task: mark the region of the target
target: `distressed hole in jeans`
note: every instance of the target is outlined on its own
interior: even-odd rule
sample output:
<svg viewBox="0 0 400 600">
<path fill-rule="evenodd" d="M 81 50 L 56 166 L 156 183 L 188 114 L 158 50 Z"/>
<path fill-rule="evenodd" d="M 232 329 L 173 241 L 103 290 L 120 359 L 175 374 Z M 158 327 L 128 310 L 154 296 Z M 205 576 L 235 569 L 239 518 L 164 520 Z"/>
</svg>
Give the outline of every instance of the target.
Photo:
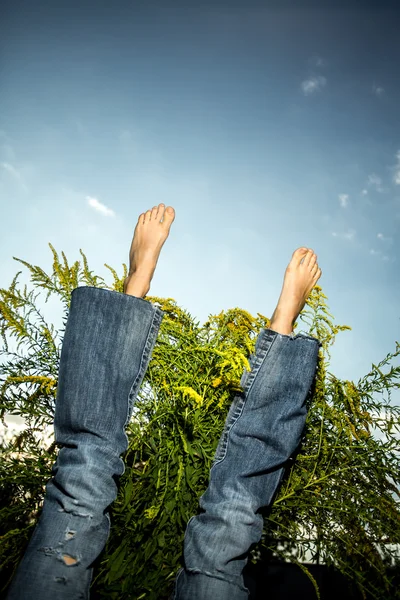
<svg viewBox="0 0 400 600">
<path fill-rule="evenodd" d="M 63 561 L 67 566 L 71 566 L 77 564 L 77 559 L 67 554 L 63 554 L 62 557 Z"/>
<path fill-rule="evenodd" d="M 65 534 L 65 540 L 69 540 L 73 539 L 76 533 L 76 531 L 71 530 L 67 530 Z"/>
<path fill-rule="evenodd" d="M 59 583 L 66 584 L 67 582 L 67 578 L 65 577 L 55 577 L 55 581 Z"/>
</svg>

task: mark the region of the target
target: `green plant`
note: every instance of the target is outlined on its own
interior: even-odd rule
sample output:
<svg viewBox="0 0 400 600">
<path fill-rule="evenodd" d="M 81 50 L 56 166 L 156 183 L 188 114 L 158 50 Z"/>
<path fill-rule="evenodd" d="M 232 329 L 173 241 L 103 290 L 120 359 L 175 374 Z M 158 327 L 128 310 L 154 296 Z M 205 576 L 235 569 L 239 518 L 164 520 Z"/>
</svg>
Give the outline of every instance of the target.
<svg viewBox="0 0 400 600">
<path fill-rule="evenodd" d="M 207 486 L 208 473 L 233 393 L 240 391 L 240 379 L 261 328 L 269 326 L 268 318 L 258 313 L 256 317 L 238 308 L 220 312 L 202 325 L 170 298 L 147 297 L 163 309 L 165 315 L 128 431 L 129 447 L 125 456 L 126 470 L 120 481 L 119 495 L 112 508 L 112 532 L 95 574 L 93 589 L 97 596 L 117 600 L 168 598 L 181 558 L 183 537 L 187 521 L 197 511 L 198 499 Z M 329 350 L 337 334 L 348 327 L 335 325 L 321 288 L 316 286 L 301 316 L 309 333 L 318 337 L 322 342 L 315 384 L 309 399 L 309 412 L 303 441 L 297 456 L 291 461 L 273 506 L 265 515 L 265 531 L 262 542 L 250 559 L 255 562 L 271 556 L 293 561 L 307 571 L 300 561 L 307 548 L 317 560 L 332 564 L 357 584 L 364 593 L 376 599 L 397 598 L 387 565 L 397 560 L 391 544 L 400 544 L 400 516 L 398 496 L 399 464 L 396 435 L 399 430 L 399 408 L 390 401 L 390 391 L 399 387 L 400 368 L 393 363 L 400 354 L 400 344 L 358 382 L 341 381 L 329 372 Z M 37 442 L 52 422 L 63 331 L 47 324 L 37 302 L 41 294 L 58 296 L 66 319 L 72 290 L 79 285 L 91 285 L 121 292 L 127 270 L 124 264 L 122 276 L 106 264 L 114 279 L 110 285 L 90 271 L 85 255 L 70 266 L 63 252 L 61 261 L 52 245 L 53 259 L 52 274 L 17 258 L 30 272 L 33 290 L 18 285 L 19 272 L 8 289 L 0 289 L 0 331 L 3 343 L 0 371 L 0 410 L 3 418 L 6 413 L 23 416 L 26 426 L 22 433 L 2 443 L 0 511 L 0 558 L 5 582 L 9 581 L 33 530 L 57 448 L 51 440 L 46 444 Z"/>
</svg>

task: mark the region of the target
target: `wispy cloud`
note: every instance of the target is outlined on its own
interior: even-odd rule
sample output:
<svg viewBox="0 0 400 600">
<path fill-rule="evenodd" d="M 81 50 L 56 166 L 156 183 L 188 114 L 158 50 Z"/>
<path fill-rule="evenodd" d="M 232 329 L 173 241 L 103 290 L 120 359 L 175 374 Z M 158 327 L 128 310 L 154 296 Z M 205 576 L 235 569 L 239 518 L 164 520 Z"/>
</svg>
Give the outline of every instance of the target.
<svg viewBox="0 0 400 600">
<path fill-rule="evenodd" d="M 368 190 L 367 189 L 363 189 L 361 192 L 362 195 L 365 196 L 368 194 Z"/>
<path fill-rule="evenodd" d="M 370 248 L 369 252 L 371 256 L 375 256 L 386 262 L 390 260 L 390 257 L 382 250 L 374 248 Z M 377 239 L 379 240 L 380 244 L 384 244 L 384 246 L 386 246 L 392 242 L 392 238 L 384 235 L 384 234 L 380 232 L 378 233 L 377 234 Z"/>
<path fill-rule="evenodd" d="M 392 238 L 384 235 L 385 234 L 379 233 L 378 232 L 377 237 L 378 239 L 383 242 L 392 242 Z"/>
<path fill-rule="evenodd" d="M 375 84 L 374 83 L 372 90 L 374 94 L 378 97 L 382 97 L 385 93 L 385 92 L 384 88 Z"/>
<path fill-rule="evenodd" d="M 368 176 L 368 185 L 378 186 L 381 185 L 382 181 L 380 177 L 374 174 Z"/>
<path fill-rule="evenodd" d="M 346 232 L 342 233 L 334 232 L 332 232 L 332 236 L 350 241 L 352 241 L 354 240 L 356 235 L 356 231 L 352 229 L 350 229 Z"/>
<path fill-rule="evenodd" d="M 2 168 L 6 171 L 13 177 L 16 179 L 21 180 L 21 175 L 19 171 L 12 165 L 11 164 L 6 162 L 2 162 L 1 165 Z"/>
<path fill-rule="evenodd" d="M 339 194 L 338 199 L 339 197 L 340 206 L 344 208 L 348 206 L 348 202 L 349 196 L 348 194 Z"/>
<path fill-rule="evenodd" d="M 394 182 L 396 185 L 400 185 L 400 150 L 399 150 L 396 155 L 396 158 L 397 162 L 394 168 L 394 176 L 393 178 Z"/>
<path fill-rule="evenodd" d="M 384 254 L 379 250 L 377 250 L 373 248 L 371 248 L 369 252 L 371 254 L 369 255 L 375 256 L 381 258 L 384 262 L 389 261 L 389 256 L 385 254 Z"/>
<path fill-rule="evenodd" d="M 27 192 L 27 187 L 23 180 L 23 178 L 20 171 L 10 163 L 8 162 L 2 162 L 0 165 L 3 170 L 7 172 L 9 176 L 13 178 L 21 187 L 23 189 Z"/>
<path fill-rule="evenodd" d="M 311 66 L 319 68 L 325 67 L 327 65 L 327 61 L 323 58 L 321 56 L 315 55 L 310 58 L 309 61 L 308 61 Z"/>
<path fill-rule="evenodd" d="M 327 81 L 325 77 L 317 75 L 319 76 L 313 76 L 305 80 L 301 84 L 301 88 L 304 94 L 304 95 L 308 96 L 315 93 L 319 91 L 326 85 Z"/>
<path fill-rule="evenodd" d="M 376 190 L 377 192 L 382 193 L 386 190 L 384 188 L 382 185 L 382 181 L 381 177 L 380 177 L 374 173 L 370 175 L 369 174 L 367 181 L 367 185 L 372 188 Z"/>
<path fill-rule="evenodd" d="M 115 216 L 115 212 L 100 202 L 95 198 L 90 196 L 86 196 L 86 199 L 89 205 L 90 206 L 95 210 L 108 217 L 113 217 Z"/>
</svg>

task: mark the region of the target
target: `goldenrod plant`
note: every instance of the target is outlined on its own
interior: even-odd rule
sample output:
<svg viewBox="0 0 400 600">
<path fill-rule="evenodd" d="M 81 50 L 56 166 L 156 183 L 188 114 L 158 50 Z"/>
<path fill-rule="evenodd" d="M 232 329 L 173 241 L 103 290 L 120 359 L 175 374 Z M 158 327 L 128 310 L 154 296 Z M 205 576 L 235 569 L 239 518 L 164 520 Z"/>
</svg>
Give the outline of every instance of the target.
<svg viewBox="0 0 400 600">
<path fill-rule="evenodd" d="M 231 400 L 239 392 L 243 369 L 247 369 L 259 330 L 269 325 L 269 319 L 260 313 L 255 317 L 239 307 L 221 312 L 201 324 L 171 298 L 150 297 L 146 298 L 160 307 L 165 314 L 154 351 L 128 429 L 129 447 L 125 456 L 126 470 L 120 481 L 119 495 L 112 508 L 112 528 L 107 547 L 99 559 L 92 588 L 95 597 L 115 600 L 168 598 L 182 558 L 183 536 L 188 519 L 197 511 L 199 496 L 205 491 L 215 450 Z M 271 509 L 265 513 L 265 531 L 260 545 L 250 554 L 252 563 L 273 558 L 294 562 L 309 575 L 315 586 L 315 598 L 320 598 L 318 587 L 307 567 L 307 560 L 332 565 L 350 579 L 366 597 L 384 600 L 400 597 L 392 579 L 393 567 L 399 566 L 400 522 L 399 490 L 400 468 L 398 442 L 400 408 L 391 400 L 391 392 L 400 387 L 399 345 L 357 382 L 341 380 L 329 372 L 330 349 L 338 333 L 349 328 L 335 324 L 320 286 L 315 287 L 296 326 L 322 341 L 316 378 L 308 399 L 309 411 L 301 448 L 288 464 L 284 479 Z M 0 554 L 4 592 L 22 555 L 40 511 L 44 490 L 57 450 L 51 436 L 63 329 L 57 330 L 45 320 L 38 298 L 58 297 L 66 320 L 72 289 L 82 285 L 100 287 L 122 293 L 127 268 L 124 264 L 122 276 L 106 264 L 113 278 L 110 284 L 90 271 L 85 254 L 70 266 L 63 252 L 60 257 L 50 243 L 53 259 L 52 274 L 17 258 L 29 270 L 31 287 L 19 285 L 19 270 L 8 289 L 0 289 L 0 332 L 2 339 L 0 374 L 0 416 L 17 415 L 25 419 L 22 433 L 2 437 L 0 516 Z"/>
</svg>

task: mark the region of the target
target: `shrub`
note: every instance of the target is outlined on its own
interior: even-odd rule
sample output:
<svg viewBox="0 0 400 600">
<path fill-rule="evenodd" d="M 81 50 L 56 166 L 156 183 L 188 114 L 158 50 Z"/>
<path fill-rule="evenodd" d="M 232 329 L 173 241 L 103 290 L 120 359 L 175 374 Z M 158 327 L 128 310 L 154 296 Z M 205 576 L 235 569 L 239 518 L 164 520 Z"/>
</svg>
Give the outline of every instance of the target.
<svg viewBox="0 0 400 600">
<path fill-rule="evenodd" d="M 256 317 L 239 308 L 223 311 L 202 325 L 170 298 L 147 297 L 166 313 L 128 430 L 129 447 L 125 456 L 126 470 L 121 479 L 118 498 L 112 507 L 112 528 L 110 538 L 96 568 L 92 591 L 98 597 L 118 600 L 168 598 L 181 561 L 183 536 L 188 519 L 197 511 L 199 496 L 205 491 L 212 459 L 232 397 L 240 388 L 240 379 L 261 328 L 269 326 L 269 319 L 258 313 Z M 273 506 L 266 513 L 263 540 L 250 557 L 253 562 L 273 557 L 293 561 L 306 571 L 303 561 L 305 549 L 317 560 L 336 567 L 372 598 L 383 599 L 398 597 L 387 566 L 397 562 L 395 545 L 400 543 L 398 430 L 400 408 L 391 402 L 390 393 L 399 386 L 400 368 L 394 364 L 400 353 L 400 344 L 357 383 L 340 380 L 329 372 L 330 348 L 339 332 L 350 328 L 335 324 L 320 286 L 315 287 L 300 317 L 309 333 L 322 341 L 315 383 L 310 393 L 309 410 L 304 437 L 298 454 L 290 460 Z M 114 279 L 110 285 L 90 271 L 85 255 L 70 266 L 63 252 L 61 260 L 51 244 L 54 261 L 51 275 L 17 258 L 29 271 L 33 289 L 19 286 L 19 271 L 8 289 L 0 289 L 0 331 L 3 342 L 0 370 L 0 407 L 2 418 L 7 413 L 24 417 L 25 430 L 2 444 L 0 511 L 1 527 L 0 557 L 6 588 L 33 531 L 57 449 L 52 440 L 40 443 L 44 432 L 52 424 L 63 330 L 47 324 L 37 301 L 42 293 L 59 297 L 66 320 L 72 290 L 81 284 L 121 291 L 127 268 L 124 264 L 122 277 L 106 264 Z"/>
</svg>

